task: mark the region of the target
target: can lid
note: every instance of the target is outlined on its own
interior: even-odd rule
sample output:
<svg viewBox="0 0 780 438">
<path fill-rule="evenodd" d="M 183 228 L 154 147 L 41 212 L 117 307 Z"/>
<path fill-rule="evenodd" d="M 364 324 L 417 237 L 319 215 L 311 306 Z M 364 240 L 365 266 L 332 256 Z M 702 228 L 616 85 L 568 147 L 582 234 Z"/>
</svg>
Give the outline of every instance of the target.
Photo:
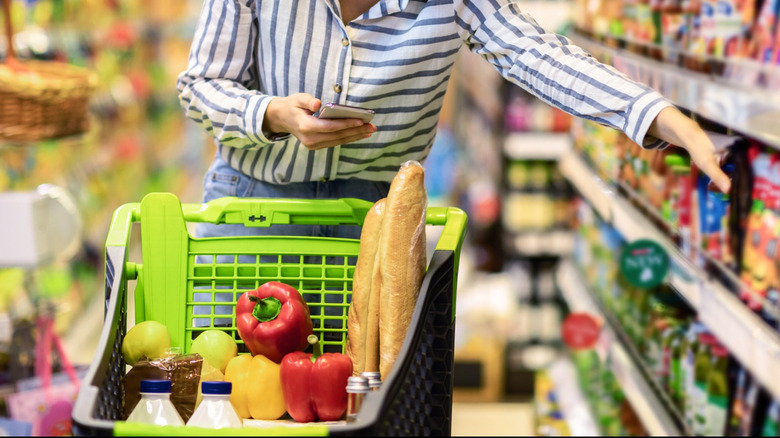
<svg viewBox="0 0 780 438">
<path fill-rule="evenodd" d="M 202 394 L 221 395 L 230 395 L 232 390 L 232 383 L 227 381 L 204 381 L 201 385 Z"/>
<path fill-rule="evenodd" d="M 350 376 L 348 380 L 346 388 L 347 392 L 368 392 L 369 388 L 369 382 L 367 378 L 363 377 L 355 376 Z"/>
<path fill-rule="evenodd" d="M 171 393 L 171 380 L 142 380 L 140 384 L 140 393 Z"/>
<path fill-rule="evenodd" d="M 376 371 L 366 371 L 361 373 L 361 377 L 365 377 L 369 379 L 369 380 L 373 378 L 379 379 L 381 376 L 380 372 Z"/>
</svg>

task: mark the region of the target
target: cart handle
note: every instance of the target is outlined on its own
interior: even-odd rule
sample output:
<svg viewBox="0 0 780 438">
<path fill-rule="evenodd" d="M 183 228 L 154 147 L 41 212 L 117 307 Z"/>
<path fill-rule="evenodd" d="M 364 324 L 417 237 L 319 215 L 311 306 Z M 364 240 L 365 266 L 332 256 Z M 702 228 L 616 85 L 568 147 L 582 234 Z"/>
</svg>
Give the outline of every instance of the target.
<svg viewBox="0 0 780 438">
<path fill-rule="evenodd" d="M 185 222 L 202 222 L 218 224 L 242 224 L 248 227 L 267 227 L 276 224 L 362 225 L 366 215 L 374 203 L 354 198 L 305 200 L 300 199 L 250 198 L 224 197 L 202 204 L 181 204 Z M 426 224 L 445 226 L 436 247 L 437 250 L 452 250 L 458 255 L 464 238 L 467 219 L 463 211 L 454 207 L 427 207 Z M 132 223 L 140 221 L 141 203 L 129 203 L 119 207 L 114 213 L 105 246 L 127 246 Z M 150 193 L 146 196 L 145 201 L 169 196 L 176 198 L 173 194 Z"/>
</svg>

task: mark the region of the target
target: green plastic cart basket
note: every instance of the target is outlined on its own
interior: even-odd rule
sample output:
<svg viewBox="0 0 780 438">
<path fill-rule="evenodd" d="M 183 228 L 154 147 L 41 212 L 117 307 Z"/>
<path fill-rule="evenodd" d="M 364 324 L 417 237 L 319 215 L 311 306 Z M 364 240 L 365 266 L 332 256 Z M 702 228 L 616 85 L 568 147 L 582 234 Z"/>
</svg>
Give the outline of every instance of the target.
<svg viewBox="0 0 780 438">
<path fill-rule="evenodd" d="M 189 427 L 151 426 L 123 422 L 123 383 L 126 367 L 120 348 L 127 326 L 129 281 L 137 280 L 134 292 L 136 322 L 153 319 L 167 325 L 174 346 L 182 347 L 185 354 L 198 332 L 216 327 L 229 333 L 242 345 L 234 326 L 236 299 L 244 292 L 274 279 L 297 287 L 309 304 L 315 330 L 326 351 L 343 352 L 352 282 L 360 240 L 317 237 L 283 236 L 259 236 L 192 238 L 187 230 L 187 223 L 242 224 L 247 227 L 265 227 L 284 224 L 361 225 L 372 203 L 355 199 L 332 199 L 326 200 L 221 198 L 205 204 L 181 204 L 176 195 L 152 192 L 139 203 L 126 204 L 115 211 L 106 243 L 105 302 L 105 321 L 100 337 L 98 350 L 80 390 L 73 411 L 73 431 L 75 435 L 299 435 L 451 435 L 455 302 L 459 254 L 466 228 L 466 214 L 453 207 L 428 207 L 426 223 L 443 227 L 425 275 L 408 334 L 392 370 L 379 391 L 368 393 L 358 420 L 352 423 L 299 425 L 287 427 L 208 430 Z M 132 224 L 140 221 L 142 264 L 127 261 Z"/>
</svg>

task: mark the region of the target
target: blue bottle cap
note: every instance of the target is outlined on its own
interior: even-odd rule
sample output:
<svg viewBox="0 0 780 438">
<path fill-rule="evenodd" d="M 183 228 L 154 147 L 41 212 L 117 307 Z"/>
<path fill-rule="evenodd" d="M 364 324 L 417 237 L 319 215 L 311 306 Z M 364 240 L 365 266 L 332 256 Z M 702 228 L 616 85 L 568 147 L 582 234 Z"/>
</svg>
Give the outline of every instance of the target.
<svg viewBox="0 0 780 438">
<path fill-rule="evenodd" d="M 171 381 L 167 380 L 142 380 L 140 384 L 140 393 L 171 393 Z"/>
<path fill-rule="evenodd" d="M 230 395 L 232 390 L 232 382 L 214 381 L 203 381 L 202 384 L 202 394 L 223 395 Z"/>
</svg>

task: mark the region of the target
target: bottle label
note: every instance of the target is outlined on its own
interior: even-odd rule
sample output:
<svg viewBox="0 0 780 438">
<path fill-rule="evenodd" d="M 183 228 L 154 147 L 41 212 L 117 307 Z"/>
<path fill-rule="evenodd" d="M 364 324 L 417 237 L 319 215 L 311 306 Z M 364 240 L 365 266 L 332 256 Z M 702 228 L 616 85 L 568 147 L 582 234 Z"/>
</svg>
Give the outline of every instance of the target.
<svg viewBox="0 0 780 438">
<path fill-rule="evenodd" d="M 694 412 L 693 430 L 696 435 L 702 435 L 706 434 L 707 416 L 707 400 L 706 381 L 704 382 L 695 382 L 694 399 L 693 414 Z"/>
<path fill-rule="evenodd" d="M 728 405 L 728 398 L 724 396 L 716 396 L 710 395 L 708 398 L 706 410 L 706 434 L 711 435 L 722 436 L 725 432 L 725 428 L 727 419 Z"/>
<path fill-rule="evenodd" d="M 687 424 L 691 427 L 693 427 L 695 410 L 695 392 L 694 365 L 694 358 L 693 351 L 689 349 L 686 354 L 686 358 L 683 362 L 682 370 L 684 390 L 686 395 L 685 400 L 685 406 L 684 411 Z"/>
<path fill-rule="evenodd" d="M 683 395 L 682 384 L 683 380 L 683 374 L 681 364 L 681 360 L 678 358 L 672 358 L 671 362 L 670 375 L 670 387 L 672 395 L 677 399 L 681 399 Z"/>
</svg>

